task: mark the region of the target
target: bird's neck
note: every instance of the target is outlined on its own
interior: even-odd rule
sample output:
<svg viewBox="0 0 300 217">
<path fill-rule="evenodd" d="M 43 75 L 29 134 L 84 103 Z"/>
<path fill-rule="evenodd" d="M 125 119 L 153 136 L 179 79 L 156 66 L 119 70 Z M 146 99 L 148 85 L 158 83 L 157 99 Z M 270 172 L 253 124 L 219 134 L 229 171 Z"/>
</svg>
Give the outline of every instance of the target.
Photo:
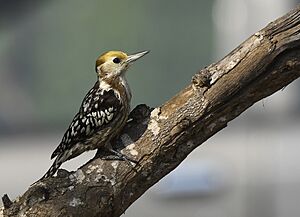
<svg viewBox="0 0 300 217">
<path fill-rule="evenodd" d="M 120 97 L 121 99 L 125 97 L 130 103 L 131 97 L 132 97 L 130 88 L 126 78 L 125 75 L 122 75 L 115 78 L 109 79 L 102 79 L 98 78 L 99 82 L 99 88 L 106 90 L 112 89 L 115 90 Z"/>
<path fill-rule="evenodd" d="M 120 83 L 123 88 L 125 91 L 126 95 L 130 102 L 132 96 L 130 87 L 126 78 L 124 74 L 123 76 L 121 76 L 119 77 Z"/>
</svg>

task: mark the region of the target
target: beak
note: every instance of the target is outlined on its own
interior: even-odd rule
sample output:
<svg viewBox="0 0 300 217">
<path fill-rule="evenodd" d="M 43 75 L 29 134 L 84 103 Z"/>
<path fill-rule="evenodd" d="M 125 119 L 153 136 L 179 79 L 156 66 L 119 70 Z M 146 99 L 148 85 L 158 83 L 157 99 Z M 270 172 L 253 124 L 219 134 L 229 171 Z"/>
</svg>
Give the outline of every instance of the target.
<svg viewBox="0 0 300 217">
<path fill-rule="evenodd" d="M 135 61 L 139 59 L 148 53 L 150 52 L 148 51 L 144 51 L 142 52 L 141 52 L 134 54 L 128 56 L 126 60 L 126 64 L 127 62 L 128 64 Z"/>
</svg>

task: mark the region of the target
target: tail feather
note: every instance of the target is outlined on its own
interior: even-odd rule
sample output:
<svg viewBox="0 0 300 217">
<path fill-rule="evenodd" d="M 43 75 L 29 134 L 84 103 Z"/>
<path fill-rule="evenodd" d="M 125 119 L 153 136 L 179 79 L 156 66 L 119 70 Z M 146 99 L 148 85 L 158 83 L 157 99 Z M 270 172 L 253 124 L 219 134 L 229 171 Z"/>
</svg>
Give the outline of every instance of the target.
<svg viewBox="0 0 300 217">
<path fill-rule="evenodd" d="M 57 161 L 57 160 L 56 158 L 52 165 L 42 178 L 39 180 L 42 180 L 46 178 L 51 177 L 54 175 L 61 165 L 62 163 Z"/>
<path fill-rule="evenodd" d="M 56 149 L 54 151 L 51 156 L 51 160 L 52 159 L 59 155 L 59 153 L 63 152 L 62 151 L 62 146 L 61 148 L 62 144 L 61 142 Z"/>
</svg>

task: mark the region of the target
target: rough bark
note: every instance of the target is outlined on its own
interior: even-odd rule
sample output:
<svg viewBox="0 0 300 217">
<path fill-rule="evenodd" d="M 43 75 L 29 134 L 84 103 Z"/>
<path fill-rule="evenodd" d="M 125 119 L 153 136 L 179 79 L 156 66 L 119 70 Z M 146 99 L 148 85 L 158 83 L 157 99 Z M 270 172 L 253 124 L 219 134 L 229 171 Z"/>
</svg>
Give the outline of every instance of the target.
<svg viewBox="0 0 300 217">
<path fill-rule="evenodd" d="M 2 210 L 4 216 L 75 216 L 83 216 L 90 217 L 95 216 L 114 217 L 119 216 L 137 199 L 148 189 L 176 167 L 196 148 L 226 126 L 228 122 L 235 118 L 256 102 L 263 98 L 268 96 L 281 89 L 300 76 L 300 6 L 272 23 L 249 38 L 219 62 L 212 64 L 199 72 L 192 78 L 192 83 L 175 96 L 160 107 L 151 110 L 146 106 L 139 106 L 132 114 L 133 120 L 128 123 L 120 137 L 115 143 L 124 153 L 138 161 L 138 164 L 134 166 L 122 161 L 104 161 L 100 159 L 93 159 L 75 172 L 59 171 L 58 176 L 33 185 L 21 196 L 11 203 L 8 197 L 4 197 L 6 209 Z"/>
</svg>

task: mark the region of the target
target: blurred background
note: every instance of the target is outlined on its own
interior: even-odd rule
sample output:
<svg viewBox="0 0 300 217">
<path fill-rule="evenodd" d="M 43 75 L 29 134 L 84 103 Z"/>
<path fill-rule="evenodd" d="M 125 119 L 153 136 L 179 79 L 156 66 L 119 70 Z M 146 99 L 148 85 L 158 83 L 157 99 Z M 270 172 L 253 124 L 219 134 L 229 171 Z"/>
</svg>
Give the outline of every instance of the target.
<svg viewBox="0 0 300 217">
<path fill-rule="evenodd" d="M 160 105 L 190 83 L 193 74 L 203 67 L 217 61 L 251 35 L 296 6 L 299 0 L 258 0 L 164 1 L 154 0 L 150 1 L 132 0 L 117 1 L 43 0 L 11 1 L 0 0 L 0 178 L 0 194 L 8 193 L 13 198 L 25 191 L 29 185 L 41 177 L 51 164 L 50 155 L 59 143 L 66 128 L 78 109 L 83 98 L 96 79 L 94 69 L 95 59 L 102 53 L 108 50 L 123 50 L 130 53 L 148 49 L 152 52 L 133 66 L 127 75 L 133 94 L 132 107 L 143 102 L 153 107 Z M 299 216 L 300 172 L 299 144 L 300 116 L 300 82 L 296 81 L 283 90 L 257 103 L 232 122 L 227 127 L 196 150 L 174 171 L 152 188 L 127 210 L 124 216 L 197 217 L 250 217 L 257 216 L 264 217 Z M 94 153 L 90 153 L 64 165 L 68 169 L 74 169 L 88 160 Z"/>
</svg>

